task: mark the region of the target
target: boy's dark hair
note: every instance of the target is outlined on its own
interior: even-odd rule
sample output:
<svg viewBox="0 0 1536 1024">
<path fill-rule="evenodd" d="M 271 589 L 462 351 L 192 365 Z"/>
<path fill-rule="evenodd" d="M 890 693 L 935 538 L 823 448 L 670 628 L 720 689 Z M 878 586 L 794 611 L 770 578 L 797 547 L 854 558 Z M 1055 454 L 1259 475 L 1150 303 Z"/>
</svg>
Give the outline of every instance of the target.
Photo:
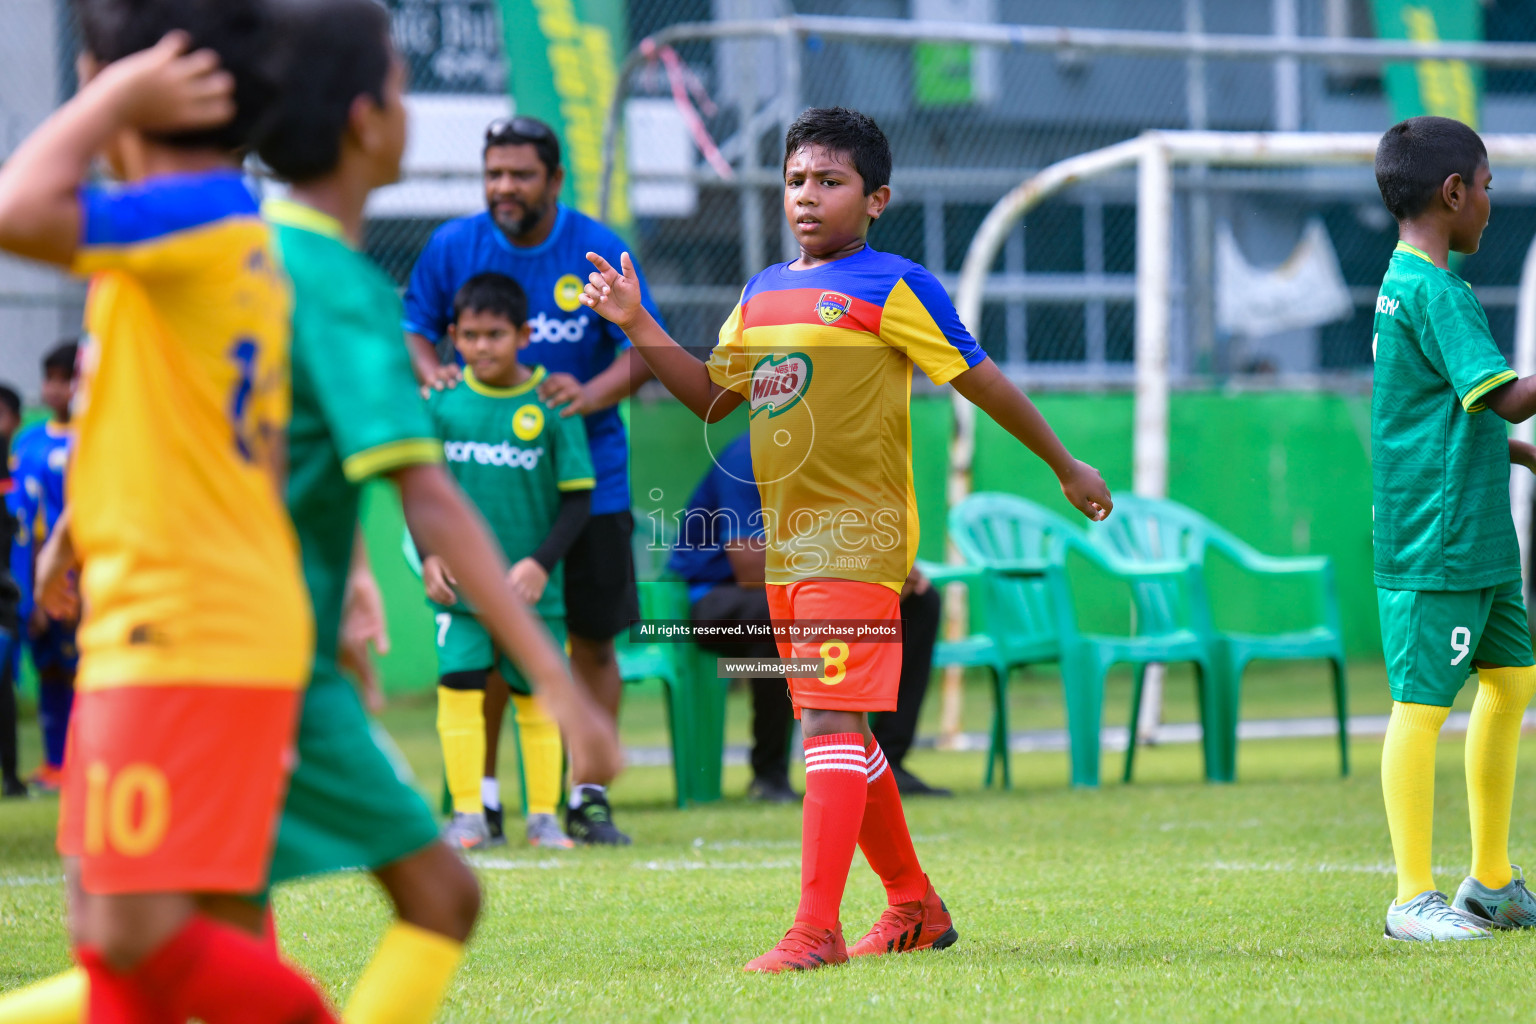
<svg viewBox="0 0 1536 1024">
<path fill-rule="evenodd" d="M 66 340 L 58 344 L 45 355 L 42 361 L 42 370 L 45 377 L 56 374 L 63 374 L 73 379 L 76 373 L 78 342 L 74 340 Z"/>
<path fill-rule="evenodd" d="M 101 64 L 110 63 L 156 45 L 168 32 L 179 29 L 189 34 L 193 50 L 207 48 L 217 53 L 222 69 L 234 77 L 236 113 L 229 123 L 208 129 L 153 135 L 158 142 L 181 148 L 237 152 L 253 147 L 265 125 L 277 90 L 272 60 L 272 22 L 266 0 L 75 0 L 84 49 Z"/>
<path fill-rule="evenodd" d="M 8 385 L 0 384 L 0 406 L 9 411 L 11 415 L 19 420 L 22 412 L 22 402 L 19 392 L 14 388 Z"/>
<path fill-rule="evenodd" d="M 1388 129 L 1378 144 L 1374 165 L 1376 179 L 1384 204 L 1399 222 L 1411 218 L 1426 210 L 1450 174 L 1459 173 L 1470 188 L 1478 168 L 1488 160 L 1486 148 L 1478 133 L 1458 120 L 1436 116 L 1420 116 L 1404 120 Z"/>
<path fill-rule="evenodd" d="M 887 138 L 873 119 L 857 111 L 841 107 L 807 109 L 795 119 L 786 132 L 784 166 L 795 152 L 810 145 L 848 156 L 862 179 L 864 194 L 869 195 L 879 188 L 889 184 L 892 165 L 891 151 Z"/>
<path fill-rule="evenodd" d="M 454 319 L 456 323 L 465 312 L 486 313 L 505 317 L 514 328 L 520 328 L 527 322 L 527 297 L 521 285 L 511 277 L 495 272 L 483 272 L 468 279 L 455 295 L 454 304 Z"/>
<path fill-rule="evenodd" d="M 375 0 L 274 0 L 280 91 L 272 122 L 257 151 L 262 159 L 279 177 L 301 183 L 321 177 L 336 169 L 353 101 L 364 94 L 382 107 L 391 58 L 389 13 Z"/>
</svg>

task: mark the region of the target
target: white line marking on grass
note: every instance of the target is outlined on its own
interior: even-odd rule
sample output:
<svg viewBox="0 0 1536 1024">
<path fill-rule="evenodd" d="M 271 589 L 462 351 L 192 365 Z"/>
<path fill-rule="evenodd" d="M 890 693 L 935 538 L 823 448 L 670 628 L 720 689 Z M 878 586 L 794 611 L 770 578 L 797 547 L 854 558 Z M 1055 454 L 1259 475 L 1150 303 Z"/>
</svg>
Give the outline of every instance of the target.
<svg viewBox="0 0 1536 1024">
<path fill-rule="evenodd" d="M 1393 863 L 1381 862 L 1370 864 L 1343 864 L 1324 862 L 1314 865 L 1300 864 L 1293 862 L 1240 862 L 1216 861 L 1211 866 L 1213 870 L 1241 872 L 1304 873 L 1348 873 L 1390 875 L 1397 873 Z M 1459 869 L 1443 866 L 1434 866 L 1432 870 L 1434 874 L 1455 875 Z"/>
<path fill-rule="evenodd" d="M 705 849 L 717 851 L 736 849 L 799 849 L 801 845 L 800 840 L 707 840 L 702 837 L 695 837 L 691 844 L 694 849 Z M 910 837 L 914 842 L 923 843 L 948 842 L 951 837 L 946 834 L 927 835 L 915 834 Z"/>
<path fill-rule="evenodd" d="M 22 876 L 0 877 L 0 886 L 9 887 L 20 887 L 49 886 L 63 883 L 63 875 L 52 875 L 50 876 Z"/>
<path fill-rule="evenodd" d="M 469 857 L 468 862 L 474 867 L 489 870 L 544 870 L 559 869 L 574 866 L 570 861 L 554 858 L 535 860 L 528 859 L 516 860 L 501 858 L 483 858 Z"/>
<path fill-rule="evenodd" d="M 784 858 L 762 861 L 656 860 L 635 862 L 623 867 L 632 870 L 658 872 L 671 872 L 705 870 L 745 871 L 780 870 L 800 867 L 799 859 Z M 590 869 L 599 865 L 577 859 L 538 859 L 479 858 L 471 856 L 469 862 L 473 868 L 491 871 L 512 871 L 555 870 L 576 867 Z M 618 865 L 600 865 L 605 868 L 614 867 Z"/>
<path fill-rule="evenodd" d="M 708 841 L 701 837 L 695 837 L 691 844 L 694 849 L 705 849 L 719 851 L 730 849 L 774 849 L 799 848 L 800 844 L 799 840 L 724 840 Z"/>
<path fill-rule="evenodd" d="M 637 862 L 631 866 L 638 870 L 668 872 L 707 870 L 747 871 L 784 870 L 800 867 L 799 859 L 785 859 L 751 862 L 741 861 L 723 862 L 676 860 Z"/>
<path fill-rule="evenodd" d="M 1335 736 L 1337 732 L 1337 719 L 1327 716 L 1245 721 L 1238 724 L 1238 737 L 1243 740 L 1288 739 Z M 1010 751 L 1018 753 L 1067 751 L 1069 743 L 1066 731 L 1061 729 L 1014 731 L 1009 740 Z M 1155 742 L 1159 745 L 1195 744 L 1203 734 L 1199 723 L 1164 723 L 1157 728 Z M 663 747 L 631 748 L 625 750 L 626 764 L 633 766 L 669 767 L 672 762 L 670 749 Z M 1348 720 L 1348 734 L 1352 737 L 1371 737 L 1385 735 L 1389 715 L 1353 715 Z M 991 741 L 990 733 L 968 732 L 955 737 L 947 749 L 972 752 L 987 751 Z M 1125 726 L 1107 726 L 1101 732 L 1101 746 L 1107 752 L 1120 752 L 1126 748 L 1128 734 Z M 1467 712 L 1452 712 L 1442 728 L 1441 736 L 1465 733 L 1470 717 Z M 728 765 L 746 765 L 749 760 L 747 746 L 729 745 L 723 753 L 723 762 Z M 1523 720 L 1523 730 L 1536 729 L 1536 711 L 1528 711 Z M 915 744 L 920 749 L 933 749 L 933 737 L 922 737 Z"/>
</svg>

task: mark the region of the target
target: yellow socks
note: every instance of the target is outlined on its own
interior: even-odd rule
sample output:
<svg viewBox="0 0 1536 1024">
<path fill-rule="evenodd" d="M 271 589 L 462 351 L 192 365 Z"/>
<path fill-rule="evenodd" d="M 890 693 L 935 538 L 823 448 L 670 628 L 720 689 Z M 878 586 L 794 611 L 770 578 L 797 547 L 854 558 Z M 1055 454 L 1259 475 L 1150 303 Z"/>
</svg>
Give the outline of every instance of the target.
<svg viewBox="0 0 1536 1024">
<path fill-rule="evenodd" d="M 534 697 L 512 694 L 522 760 L 522 774 L 528 814 L 554 814 L 559 800 L 564 753 L 558 727 Z"/>
<path fill-rule="evenodd" d="M 1536 688 L 1536 667 L 1509 667 L 1478 670 L 1479 685 L 1466 736 L 1465 761 L 1472 843 L 1472 876 L 1488 888 L 1496 889 L 1508 884 L 1512 877 L 1508 845 L 1517 752 L 1524 712 Z"/>
<path fill-rule="evenodd" d="M 440 1007 L 449 984 L 463 955 L 463 945 L 436 933 L 397 920 L 385 934 L 368 966 L 354 989 L 342 1015 L 345 1024 L 431 1024 Z"/>
<path fill-rule="evenodd" d="M 87 977 L 80 968 L 73 968 L 59 974 L 6 994 L 0 998 L 0 1024 L 80 1024 L 84 1019 L 87 994 Z"/>
<path fill-rule="evenodd" d="M 1431 858 L 1435 757 L 1439 732 L 1449 713 L 1449 708 L 1395 702 L 1384 743 L 1381 768 L 1382 785 L 1398 878 L 1397 902 L 1401 904 L 1424 892 L 1435 888 L 1432 877 Z"/>
<path fill-rule="evenodd" d="M 486 746 L 483 711 L 484 690 L 460 690 L 439 686 L 437 726 L 443 752 L 447 782 L 455 813 L 483 813 L 481 782 Z"/>
</svg>

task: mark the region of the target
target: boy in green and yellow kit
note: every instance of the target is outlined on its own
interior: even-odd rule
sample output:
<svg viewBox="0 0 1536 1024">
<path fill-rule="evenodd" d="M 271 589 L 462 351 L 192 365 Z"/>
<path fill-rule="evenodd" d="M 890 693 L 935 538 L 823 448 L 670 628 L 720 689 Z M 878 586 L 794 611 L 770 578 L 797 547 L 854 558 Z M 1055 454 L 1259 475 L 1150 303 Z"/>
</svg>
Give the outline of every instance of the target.
<svg viewBox="0 0 1536 1024">
<path fill-rule="evenodd" d="M 482 273 L 465 282 L 455 299 L 455 320 L 448 330 L 466 365 L 463 387 L 430 393 L 428 409 L 450 472 L 485 519 L 512 567 L 507 581 L 538 613 L 558 644 L 565 638 L 561 561 L 587 520 L 594 477 L 584 426 L 579 418 L 563 417 L 537 394 L 546 371 L 519 363 L 517 353 L 530 342 L 526 295 L 515 281 L 499 273 Z M 462 850 L 480 848 L 502 838 L 487 819 L 487 811 L 499 817 L 499 792 L 486 757 L 488 738 L 499 730 L 500 713 L 491 714 L 492 729 L 486 729 L 486 682 L 494 669 L 511 689 L 523 759 L 522 775 L 528 813 L 526 838 L 535 846 L 572 846 L 555 817 L 563 760 L 559 730 L 535 699 L 525 679 L 495 644 L 472 610 L 455 592 L 456 581 L 438 556 L 422 550 L 423 580 L 433 607 L 439 666 L 438 726 L 454 813 L 444 836 Z"/>
<path fill-rule="evenodd" d="M 1374 167 L 1384 202 L 1399 223 L 1400 238 L 1383 282 L 1374 318 L 1372 435 L 1375 571 L 1385 655 L 1394 704 L 1382 757 L 1382 783 L 1398 876 L 1398 893 L 1387 912 L 1385 934 L 1390 940 L 1425 941 L 1489 938 L 1491 929 L 1536 927 L 1536 903 L 1507 854 L 1515 769 L 1522 718 L 1536 685 L 1536 670 L 1521 587 L 1521 564 L 1508 496 L 1510 462 L 1536 469 L 1536 448 L 1508 439 L 1504 421 L 1519 422 L 1536 413 L 1536 378 L 1518 379 L 1498 349 L 1481 306 L 1466 283 L 1447 267 L 1450 252 L 1475 253 L 1489 216 L 1489 168 L 1485 146 L 1473 129 L 1448 118 L 1416 117 L 1397 124 L 1382 137 Z M 1430 875 L 1436 741 L 1451 705 L 1473 669 L 1479 680 L 1465 750 L 1472 846 L 1472 870 L 1449 903 Z"/>
</svg>

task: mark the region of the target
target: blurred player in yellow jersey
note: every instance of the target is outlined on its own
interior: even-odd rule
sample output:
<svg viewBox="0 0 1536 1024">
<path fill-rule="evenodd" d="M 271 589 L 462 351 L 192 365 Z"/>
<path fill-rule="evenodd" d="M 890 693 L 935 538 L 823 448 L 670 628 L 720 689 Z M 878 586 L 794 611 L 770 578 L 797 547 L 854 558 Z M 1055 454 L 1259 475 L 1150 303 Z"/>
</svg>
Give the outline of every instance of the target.
<svg viewBox="0 0 1536 1024">
<path fill-rule="evenodd" d="M 38 129 L 0 169 L 0 247 L 91 277 L 76 446 L 68 476 L 73 553 L 83 564 L 78 703 L 66 768 L 59 848 L 77 866 L 72 922 L 77 957 L 91 979 L 87 1020 L 101 1022 L 333 1020 L 319 994 L 259 941 L 203 915 L 198 906 L 258 892 L 264 887 L 277 814 L 289 771 L 300 690 L 309 670 L 313 629 L 294 537 L 281 503 L 279 442 L 288 417 L 288 293 L 255 201 L 239 176 L 239 153 L 251 143 L 275 88 L 265 70 L 272 26 L 261 0 L 83 0 L 78 4 L 84 47 L 81 92 Z M 92 162 L 103 154 L 126 185 L 82 188 Z"/>
</svg>

